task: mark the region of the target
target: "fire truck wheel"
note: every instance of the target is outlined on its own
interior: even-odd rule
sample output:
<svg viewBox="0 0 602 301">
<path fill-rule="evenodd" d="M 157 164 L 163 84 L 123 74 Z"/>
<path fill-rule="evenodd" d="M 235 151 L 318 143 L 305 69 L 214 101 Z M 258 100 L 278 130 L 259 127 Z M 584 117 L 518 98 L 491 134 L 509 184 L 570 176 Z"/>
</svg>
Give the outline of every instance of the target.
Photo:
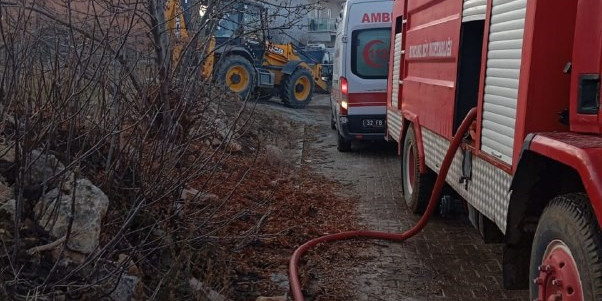
<svg viewBox="0 0 602 301">
<path fill-rule="evenodd" d="M 347 152 L 351 151 L 351 142 L 350 140 L 346 140 L 341 134 L 337 133 L 337 150 L 340 152 Z"/>
<path fill-rule="evenodd" d="M 424 173 L 420 173 L 418 152 L 418 148 L 415 133 L 412 125 L 410 123 L 404 141 L 401 164 L 401 173 L 403 196 L 408 209 L 415 214 L 419 214 L 423 213 L 427 206 L 436 177 L 432 171 L 428 170 Z"/>
<path fill-rule="evenodd" d="M 574 193 L 555 197 L 545 209 L 539 221 L 533 243 L 530 262 L 530 288 L 531 300 L 602 300 L 602 237 L 598 223 L 589 205 L 589 200 L 586 194 L 580 193 Z"/>
<path fill-rule="evenodd" d="M 242 56 L 238 55 L 232 55 L 225 58 L 219 63 L 220 65 L 217 71 L 217 81 L 223 84 L 231 91 L 239 95 L 244 100 L 249 96 L 255 85 L 255 69 L 249 60 Z"/>
<path fill-rule="evenodd" d="M 286 76 L 282 81 L 282 93 L 281 98 L 283 103 L 288 106 L 294 108 L 303 108 L 308 105 L 312 98 L 314 84 L 312 74 L 306 68 L 300 67 L 295 70 L 290 76 Z"/>
</svg>

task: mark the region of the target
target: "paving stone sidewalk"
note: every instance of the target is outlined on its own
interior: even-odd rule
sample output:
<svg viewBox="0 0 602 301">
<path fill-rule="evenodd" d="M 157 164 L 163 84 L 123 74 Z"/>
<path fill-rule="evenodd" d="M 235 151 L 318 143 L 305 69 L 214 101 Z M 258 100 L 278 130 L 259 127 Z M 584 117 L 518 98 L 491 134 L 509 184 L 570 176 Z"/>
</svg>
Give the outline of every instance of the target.
<svg viewBox="0 0 602 301">
<path fill-rule="evenodd" d="M 464 217 L 441 218 L 436 216 L 419 235 L 404 243 L 377 242 L 364 245 L 360 251 L 362 261 L 355 263 L 356 275 L 352 285 L 357 291 L 357 300 L 528 300 L 528 291 L 505 291 L 502 286 L 502 244 L 484 244 L 475 229 L 470 226 Z M 395 232 L 399 232 L 410 228 L 420 218 L 406 211 L 400 197 L 400 160 L 396 153 L 395 145 L 383 143 L 365 143 L 353 146 L 355 151 L 348 153 L 341 153 L 336 150 L 336 132 L 330 129 L 330 112 L 328 104 L 328 95 L 318 95 L 306 110 L 294 110 L 298 118 L 307 120 L 303 162 L 319 172 L 343 184 L 344 190 L 340 193 L 356 195 L 359 199 L 358 210 L 362 219 L 361 224 L 367 229 Z"/>
</svg>

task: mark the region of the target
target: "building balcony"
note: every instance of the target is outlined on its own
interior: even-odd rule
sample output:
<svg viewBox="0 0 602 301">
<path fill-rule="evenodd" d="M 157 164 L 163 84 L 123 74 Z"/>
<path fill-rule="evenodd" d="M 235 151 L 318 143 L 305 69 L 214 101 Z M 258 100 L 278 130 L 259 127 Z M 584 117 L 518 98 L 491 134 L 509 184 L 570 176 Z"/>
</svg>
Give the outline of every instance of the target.
<svg viewBox="0 0 602 301">
<path fill-rule="evenodd" d="M 330 18 L 309 18 L 308 23 L 309 33 L 317 33 L 322 32 L 320 33 L 328 32 L 332 33 L 336 32 L 336 19 Z"/>
</svg>

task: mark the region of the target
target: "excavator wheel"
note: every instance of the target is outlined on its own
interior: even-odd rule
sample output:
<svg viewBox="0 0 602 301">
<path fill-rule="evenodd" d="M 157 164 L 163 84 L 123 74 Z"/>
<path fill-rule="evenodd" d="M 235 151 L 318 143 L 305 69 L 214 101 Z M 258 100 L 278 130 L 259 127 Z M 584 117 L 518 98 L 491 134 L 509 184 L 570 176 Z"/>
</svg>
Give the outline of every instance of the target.
<svg viewBox="0 0 602 301">
<path fill-rule="evenodd" d="M 282 82 L 282 93 L 281 98 L 283 103 L 288 106 L 294 108 L 303 108 L 307 106 L 311 100 L 313 93 L 314 83 L 312 75 L 308 69 L 300 67 L 296 69 L 291 75 L 284 78 Z"/>
<path fill-rule="evenodd" d="M 249 60 L 242 56 L 238 55 L 232 55 L 223 59 L 219 64 L 217 75 L 217 81 L 224 84 L 231 91 L 239 95 L 244 101 L 251 93 L 255 86 L 255 69 Z"/>
</svg>

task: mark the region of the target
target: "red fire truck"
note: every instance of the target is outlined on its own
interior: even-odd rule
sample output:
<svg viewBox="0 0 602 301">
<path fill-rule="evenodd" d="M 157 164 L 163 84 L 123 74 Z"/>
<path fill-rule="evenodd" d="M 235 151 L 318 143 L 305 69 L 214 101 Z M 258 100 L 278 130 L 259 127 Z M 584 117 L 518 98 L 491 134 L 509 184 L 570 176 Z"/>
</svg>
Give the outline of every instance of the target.
<svg viewBox="0 0 602 301">
<path fill-rule="evenodd" d="M 397 0 L 394 5 L 392 21 L 390 69 L 388 78 L 387 137 L 396 141 L 401 159 L 403 196 L 409 208 L 416 213 L 424 210 L 436 175 L 451 139 L 469 110 L 476 106 L 477 118 L 461 149 L 456 152 L 446 183 L 466 202 L 471 221 L 486 240 L 501 238 L 505 244 L 503 254 L 504 286 L 511 289 L 529 288 L 532 300 L 602 300 L 602 115 L 600 111 L 600 82 L 602 59 L 602 0 Z"/>
</svg>

